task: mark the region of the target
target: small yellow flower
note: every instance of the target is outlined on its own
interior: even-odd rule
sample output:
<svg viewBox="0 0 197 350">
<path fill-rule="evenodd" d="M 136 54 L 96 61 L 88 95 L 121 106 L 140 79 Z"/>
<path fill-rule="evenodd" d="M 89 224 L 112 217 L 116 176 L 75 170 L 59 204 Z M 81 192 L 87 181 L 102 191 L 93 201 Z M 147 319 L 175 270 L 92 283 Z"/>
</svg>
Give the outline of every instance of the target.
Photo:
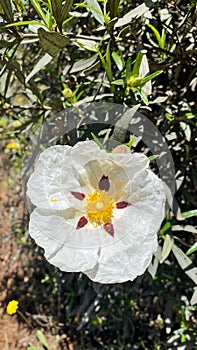
<svg viewBox="0 0 197 350">
<path fill-rule="evenodd" d="M 15 314 L 18 308 L 18 306 L 19 302 L 15 300 L 13 300 L 9 302 L 6 309 L 7 313 L 8 314 L 10 315 Z"/>
<path fill-rule="evenodd" d="M 7 153 L 11 151 L 15 151 L 16 153 L 16 151 L 21 149 L 21 148 L 20 144 L 15 141 L 12 141 L 8 143 L 4 149 L 4 152 Z"/>
</svg>

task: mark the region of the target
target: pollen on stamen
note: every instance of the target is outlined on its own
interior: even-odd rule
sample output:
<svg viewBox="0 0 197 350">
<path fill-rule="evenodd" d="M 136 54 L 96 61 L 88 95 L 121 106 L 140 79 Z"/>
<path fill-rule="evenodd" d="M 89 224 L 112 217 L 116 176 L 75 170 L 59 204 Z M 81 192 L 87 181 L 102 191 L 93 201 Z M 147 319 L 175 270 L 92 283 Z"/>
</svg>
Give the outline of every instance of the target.
<svg viewBox="0 0 197 350">
<path fill-rule="evenodd" d="M 110 222 L 112 217 L 113 217 L 113 210 L 115 206 L 115 203 L 112 197 L 108 195 L 108 193 L 104 190 L 101 191 L 97 190 L 96 191 L 89 195 L 86 199 L 87 203 L 85 207 L 86 211 L 86 215 L 90 222 L 91 223 L 96 227 L 97 225 L 101 225 L 107 222 Z"/>
<path fill-rule="evenodd" d="M 58 202 L 58 200 L 54 198 L 50 200 L 50 201 L 54 203 L 57 202 Z"/>
</svg>

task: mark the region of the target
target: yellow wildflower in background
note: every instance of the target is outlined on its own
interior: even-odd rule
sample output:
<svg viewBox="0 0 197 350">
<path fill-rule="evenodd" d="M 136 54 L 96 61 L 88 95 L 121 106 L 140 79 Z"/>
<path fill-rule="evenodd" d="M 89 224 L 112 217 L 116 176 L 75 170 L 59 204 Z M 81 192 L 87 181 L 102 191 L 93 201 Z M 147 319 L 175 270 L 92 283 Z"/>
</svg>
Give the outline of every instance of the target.
<svg viewBox="0 0 197 350">
<path fill-rule="evenodd" d="M 6 309 L 7 313 L 8 314 L 10 315 L 15 314 L 18 308 L 18 306 L 19 302 L 15 300 L 13 300 L 9 302 Z"/>
<path fill-rule="evenodd" d="M 21 145 L 17 142 L 16 141 L 12 141 L 8 143 L 4 149 L 5 154 L 6 153 L 9 153 L 10 151 L 15 152 L 21 149 Z"/>
</svg>

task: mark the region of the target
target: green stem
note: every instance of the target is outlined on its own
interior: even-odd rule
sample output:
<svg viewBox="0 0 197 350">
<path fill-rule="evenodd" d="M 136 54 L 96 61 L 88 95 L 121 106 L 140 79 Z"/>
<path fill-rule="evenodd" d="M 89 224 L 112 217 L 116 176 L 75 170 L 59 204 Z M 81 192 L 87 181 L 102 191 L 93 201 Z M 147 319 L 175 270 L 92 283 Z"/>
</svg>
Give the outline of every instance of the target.
<svg viewBox="0 0 197 350">
<path fill-rule="evenodd" d="M 17 310 L 17 312 L 21 317 L 27 324 L 29 327 L 33 329 L 32 325 L 29 323 L 28 319 L 24 316 L 20 310 Z"/>
</svg>

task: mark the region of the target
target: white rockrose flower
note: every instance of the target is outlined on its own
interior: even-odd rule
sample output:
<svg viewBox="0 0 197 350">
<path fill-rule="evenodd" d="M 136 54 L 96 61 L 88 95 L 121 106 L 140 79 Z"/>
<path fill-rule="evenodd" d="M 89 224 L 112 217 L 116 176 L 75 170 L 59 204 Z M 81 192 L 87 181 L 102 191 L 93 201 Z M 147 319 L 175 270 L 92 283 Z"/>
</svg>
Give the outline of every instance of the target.
<svg viewBox="0 0 197 350">
<path fill-rule="evenodd" d="M 45 256 L 48 261 L 63 271 L 72 272 L 84 272 L 91 280 L 101 283 L 119 283 L 134 279 L 143 273 L 150 264 L 153 254 L 157 249 L 157 233 L 164 217 L 165 207 L 165 193 L 163 183 L 152 171 L 148 169 L 149 161 L 145 155 L 136 153 L 131 154 L 124 151 L 110 153 L 100 149 L 96 143 L 92 141 L 79 142 L 73 147 L 65 145 L 53 146 L 41 153 L 34 171 L 28 180 L 27 193 L 32 203 L 36 207 L 30 216 L 29 232 L 31 236 L 45 251 Z"/>
</svg>

